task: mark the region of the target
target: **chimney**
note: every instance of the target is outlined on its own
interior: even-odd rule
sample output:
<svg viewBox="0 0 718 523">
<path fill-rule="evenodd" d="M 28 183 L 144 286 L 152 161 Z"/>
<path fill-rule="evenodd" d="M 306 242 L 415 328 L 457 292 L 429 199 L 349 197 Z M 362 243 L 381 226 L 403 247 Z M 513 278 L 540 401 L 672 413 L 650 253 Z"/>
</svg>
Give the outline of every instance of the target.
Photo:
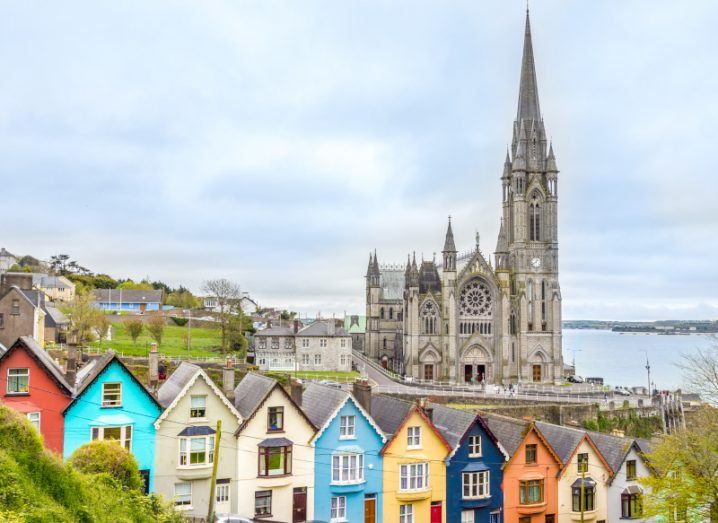
<svg viewBox="0 0 718 523">
<path fill-rule="evenodd" d="M 417 400 L 417 404 L 428 418 L 433 422 L 433 409 L 430 405 L 428 398 L 422 397 Z"/>
<path fill-rule="evenodd" d="M 327 334 L 330 336 L 334 336 L 336 331 L 336 320 L 333 318 L 327 321 Z"/>
<path fill-rule="evenodd" d="M 353 384 L 352 394 L 357 401 L 367 413 L 371 415 L 372 399 L 372 389 L 368 380 L 364 378 L 361 378 L 356 380 Z"/>
<path fill-rule="evenodd" d="M 293 324 L 293 330 L 294 334 L 298 333 L 299 327 L 299 321 L 298 319 L 294 319 Z"/>
<path fill-rule="evenodd" d="M 232 360 L 227 359 L 225 367 L 223 370 L 223 391 L 227 397 L 232 397 L 234 393 L 235 381 L 235 370 L 233 366 Z"/>
<path fill-rule="evenodd" d="M 66 370 L 65 375 L 66 379 L 70 385 L 74 386 L 76 380 L 77 366 L 77 347 L 72 345 L 68 346 L 67 355 L 66 366 Z"/>
<path fill-rule="evenodd" d="M 150 387 L 152 391 L 156 391 L 158 386 L 159 372 L 158 366 L 159 360 L 158 361 L 157 343 L 153 343 L 152 342 L 148 360 L 149 370 L 149 379 Z"/>
<path fill-rule="evenodd" d="M 292 399 L 295 403 L 301 407 L 302 403 L 303 387 L 301 380 L 293 378 L 290 383 L 290 395 Z"/>
</svg>

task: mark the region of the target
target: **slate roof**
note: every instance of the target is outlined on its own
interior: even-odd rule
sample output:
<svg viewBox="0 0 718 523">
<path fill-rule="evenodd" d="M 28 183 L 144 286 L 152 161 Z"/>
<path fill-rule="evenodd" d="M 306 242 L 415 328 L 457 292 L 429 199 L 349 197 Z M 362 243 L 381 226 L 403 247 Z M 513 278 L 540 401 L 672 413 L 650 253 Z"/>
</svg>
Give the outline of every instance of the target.
<svg viewBox="0 0 718 523">
<path fill-rule="evenodd" d="M 43 348 L 39 345 L 35 339 L 30 336 L 22 336 L 9 348 L 12 349 L 20 344 L 26 348 L 30 353 L 51 375 L 70 395 L 73 391 L 73 386 L 67 380 L 63 370 Z M 0 358 L 3 357 L 11 351 L 9 350 L 1 353 Z"/>
<path fill-rule="evenodd" d="M 94 289 L 92 292 L 97 302 L 107 303 L 111 301 L 113 303 L 161 303 L 163 294 L 162 290 L 142 290 L 108 289 Z"/>
<path fill-rule="evenodd" d="M 76 379 L 76 395 L 79 396 L 109 364 L 115 358 L 115 352 L 111 349 L 103 353 L 102 356 L 89 362 L 77 372 Z"/>
<path fill-rule="evenodd" d="M 626 455 L 634 440 L 630 438 L 621 437 L 590 431 L 588 434 L 614 472 L 618 471 L 624 460 Z"/>
<path fill-rule="evenodd" d="M 653 449 L 653 443 L 649 440 L 641 438 L 637 438 L 634 440 L 638 447 L 641 452 L 645 454 L 650 453 Z"/>
<path fill-rule="evenodd" d="M 302 399 L 302 408 L 314 425 L 319 428 L 323 427 L 331 415 L 335 412 L 339 405 L 347 399 L 349 393 L 336 388 L 326 386 L 315 383 L 310 383 L 303 392 Z"/>
<path fill-rule="evenodd" d="M 476 414 L 467 410 L 455 409 L 438 404 L 431 403 L 432 414 L 431 418 L 433 423 L 454 450 L 460 442 L 463 436 L 476 418 Z"/>
<path fill-rule="evenodd" d="M 341 327 L 335 326 L 334 330 L 334 334 L 329 334 L 330 327 L 330 323 L 336 320 L 318 320 L 300 330 L 296 335 L 305 337 L 314 336 L 326 337 L 339 336 L 348 336 L 347 332 Z"/>
<path fill-rule="evenodd" d="M 482 414 L 482 416 L 487 423 L 490 429 L 509 455 L 513 456 L 524 438 L 529 422 L 495 414 Z"/>
<path fill-rule="evenodd" d="M 586 431 L 568 427 L 550 424 L 538 420 L 535 424 L 561 460 L 563 464 L 567 463 L 578 445 L 585 435 Z"/>
<path fill-rule="evenodd" d="M 260 336 L 294 336 L 294 331 L 292 327 L 284 326 L 273 326 L 266 329 L 259 331 L 255 334 L 255 337 Z"/>
<path fill-rule="evenodd" d="M 70 322 L 68 318 L 58 309 L 52 306 L 46 305 L 44 309 L 47 315 L 46 314 L 45 322 L 47 327 L 56 327 L 60 325 L 68 325 Z"/>
<path fill-rule="evenodd" d="M 399 428 L 413 405 L 409 402 L 384 395 L 373 395 L 371 405 L 371 415 L 378 426 L 387 436 L 392 436 Z"/>
<path fill-rule="evenodd" d="M 419 285 L 419 292 L 423 294 L 429 292 L 436 293 L 441 291 L 441 281 L 435 263 L 430 261 L 423 261 L 420 268 Z"/>
<path fill-rule="evenodd" d="M 186 385 L 200 369 L 199 366 L 183 361 L 180 365 L 162 385 L 158 390 L 157 397 L 160 404 L 165 408 L 169 406 Z"/>
<path fill-rule="evenodd" d="M 403 270 L 389 269 L 380 269 L 380 286 L 383 292 L 383 298 L 386 300 L 402 300 L 405 284 L 405 275 Z"/>
<path fill-rule="evenodd" d="M 235 400 L 234 403 L 237 410 L 245 420 L 251 416 L 277 383 L 274 379 L 255 373 L 249 372 L 234 389 Z"/>
</svg>

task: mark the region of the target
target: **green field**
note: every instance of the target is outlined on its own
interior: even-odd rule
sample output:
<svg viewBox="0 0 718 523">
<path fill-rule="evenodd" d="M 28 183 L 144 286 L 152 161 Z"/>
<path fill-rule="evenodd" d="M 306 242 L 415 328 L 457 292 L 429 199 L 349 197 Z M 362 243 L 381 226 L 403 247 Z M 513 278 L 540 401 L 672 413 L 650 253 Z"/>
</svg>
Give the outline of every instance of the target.
<svg viewBox="0 0 718 523">
<path fill-rule="evenodd" d="M 297 372 L 284 373 L 300 379 L 313 379 L 338 381 L 339 382 L 353 381 L 361 375 L 355 371 L 295 371 Z"/>
<path fill-rule="evenodd" d="M 110 348 L 125 355 L 146 356 L 150 349 L 150 344 L 154 341 L 145 328 L 135 344 L 128 334 L 123 323 L 119 322 L 112 325 L 112 340 L 102 342 L 101 348 L 106 349 Z M 205 328 L 191 328 L 191 357 L 221 357 L 220 349 L 221 337 L 219 329 Z M 187 328 L 174 325 L 169 325 L 165 327 L 162 343 L 158 346 L 158 351 L 163 354 L 173 356 L 184 356 L 188 355 L 187 344 Z M 90 344 L 94 348 L 100 348 L 100 342 L 94 342 Z"/>
</svg>

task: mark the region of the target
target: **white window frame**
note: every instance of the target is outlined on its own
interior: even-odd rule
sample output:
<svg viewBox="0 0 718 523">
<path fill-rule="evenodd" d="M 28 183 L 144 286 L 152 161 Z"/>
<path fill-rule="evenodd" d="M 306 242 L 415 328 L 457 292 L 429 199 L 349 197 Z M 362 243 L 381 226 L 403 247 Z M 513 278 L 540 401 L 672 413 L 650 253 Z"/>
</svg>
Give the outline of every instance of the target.
<svg viewBox="0 0 718 523">
<path fill-rule="evenodd" d="M 344 415 L 340 417 L 340 439 L 344 440 L 347 439 L 356 439 L 356 415 Z"/>
<path fill-rule="evenodd" d="M 340 365 L 345 366 L 346 364 L 346 356 L 347 355 L 343 354 L 341 355 L 340 356 Z"/>
<path fill-rule="evenodd" d="M 403 504 L 399 506 L 400 510 L 400 518 L 399 523 L 414 523 L 413 504 Z"/>
<path fill-rule="evenodd" d="M 315 354 L 314 357 L 314 365 L 321 365 L 322 361 L 322 357 L 321 354 Z"/>
<path fill-rule="evenodd" d="M 207 395 L 190 395 L 190 418 L 195 420 L 202 419 L 206 419 L 207 409 Z M 195 416 L 193 412 L 195 410 L 197 410 L 201 407 L 193 407 L 193 403 L 195 399 L 202 399 L 204 403 L 202 407 L 204 411 L 203 415 L 199 416 Z"/>
<path fill-rule="evenodd" d="M 327 339 L 321 337 L 319 346 L 322 348 L 326 348 L 327 346 Z"/>
<path fill-rule="evenodd" d="M 309 346 L 309 339 L 307 338 L 303 338 L 302 341 L 302 347 L 304 348 L 308 348 Z"/>
<path fill-rule="evenodd" d="M 310 355 L 306 353 L 305 353 L 303 354 L 302 355 L 302 364 L 305 365 L 310 365 Z"/>
<path fill-rule="evenodd" d="M 18 395 L 29 394 L 30 390 L 30 368 L 8 368 L 7 372 L 6 393 L 9 395 Z M 27 371 L 22 374 L 19 373 L 13 374 L 13 378 L 26 377 L 26 390 L 12 391 L 10 389 L 10 371 L 22 371 Z"/>
<path fill-rule="evenodd" d="M 429 463 L 426 462 L 419 463 L 401 464 L 399 472 L 399 492 L 405 492 L 422 491 L 429 488 Z"/>
<path fill-rule="evenodd" d="M 412 449 L 418 449 L 422 448 L 421 430 L 421 426 L 407 427 L 407 448 L 411 450 Z"/>
<path fill-rule="evenodd" d="M 173 500 L 175 508 L 179 510 L 192 510 L 192 482 L 184 481 L 182 482 L 178 482 L 174 484 L 174 493 Z M 178 502 L 178 498 L 177 489 L 178 485 L 187 485 L 189 489 L 189 493 L 179 494 L 183 497 L 188 496 L 188 502 Z"/>
<path fill-rule="evenodd" d="M 39 433 L 41 429 L 41 414 L 40 410 L 35 412 L 28 412 L 26 415 L 28 420 Z M 36 417 L 36 419 L 32 418 Z"/>
<path fill-rule="evenodd" d="M 471 435 L 468 439 L 468 457 L 482 457 L 483 453 L 482 452 L 482 439 L 481 435 Z"/>
<path fill-rule="evenodd" d="M 484 499 L 490 497 L 490 475 L 488 470 L 484 471 L 466 472 L 462 473 L 462 499 Z"/>
<path fill-rule="evenodd" d="M 99 440 L 105 441 L 105 429 L 113 429 L 120 428 L 120 440 L 111 439 L 111 441 L 118 441 L 120 445 L 127 449 L 128 451 L 132 452 L 132 441 L 134 430 L 132 425 L 126 425 L 122 426 L 96 426 L 90 427 L 90 441 Z M 97 437 L 94 436 L 96 431 Z M 128 428 L 129 430 L 129 438 L 128 435 Z"/>
<path fill-rule="evenodd" d="M 122 406 L 122 382 L 104 382 L 102 385 L 102 401 L 101 406 L 104 408 L 116 408 Z M 106 387 L 109 385 L 118 385 L 119 387 L 117 394 L 117 400 L 106 400 L 106 393 L 107 395 Z"/>
<path fill-rule="evenodd" d="M 212 434 L 204 436 L 190 436 L 178 438 L 178 468 L 191 468 L 211 466 L 213 463 L 215 442 L 214 441 L 215 435 Z M 192 440 L 203 440 L 205 457 L 204 461 L 195 463 L 191 463 L 191 454 L 194 452 L 202 452 L 198 449 L 192 450 Z"/>
<path fill-rule="evenodd" d="M 469 509 L 467 510 L 462 510 L 461 513 L 461 523 L 475 523 L 475 510 L 473 509 Z"/>
<path fill-rule="evenodd" d="M 331 498 L 330 507 L 330 523 L 343 523 L 347 521 L 346 510 L 346 496 L 335 496 Z"/>
<path fill-rule="evenodd" d="M 346 340 L 347 339 L 343 338 L 341 340 L 341 347 L 344 348 L 346 347 Z"/>
<path fill-rule="evenodd" d="M 361 453 L 336 453 L 332 455 L 332 468 L 331 485 L 347 485 L 356 484 L 364 482 L 364 455 Z"/>
<path fill-rule="evenodd" d="M 219 484 L 216 484 L 216 497 L 215 501 L 218 503 L 229 502 L 231 494 L 230 483 L 223 483 Z"/>
</svg>

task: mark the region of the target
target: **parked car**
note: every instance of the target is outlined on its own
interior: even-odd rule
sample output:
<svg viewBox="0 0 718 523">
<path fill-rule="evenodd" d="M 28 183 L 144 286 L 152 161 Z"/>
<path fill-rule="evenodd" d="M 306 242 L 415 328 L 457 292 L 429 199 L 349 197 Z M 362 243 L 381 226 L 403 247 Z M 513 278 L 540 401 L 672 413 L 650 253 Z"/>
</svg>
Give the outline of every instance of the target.
<svg viewBox="0 0 718 523">
<path fill-rule="evenodd" d="M 572 375 L 567 378 L 567 381 L 571 383 L 583 383 L 586 381 L 580 376 L 576 375 Z"/>
<path fill-rule="evenodd" d="M 614 388 L 614 393 L 623 396 L 631 396 L 632 394 L 630 391 L 623 387 L 618 386 Z"/>
<path fill-rule="evenodd" d="M 322 380 L 318 382 L 321 385 L 327 386 L 329 387 L 336 388 L 340 389 L 342 387 L 341 383 L 335 381 L 329 380 Z"/>
<path fill-rule="evenodd" d="M 250 518 L 236 514 L 222 513 L 216 515 L 215 523 L 253 523 L 253 520 Z"/>
</svg>

